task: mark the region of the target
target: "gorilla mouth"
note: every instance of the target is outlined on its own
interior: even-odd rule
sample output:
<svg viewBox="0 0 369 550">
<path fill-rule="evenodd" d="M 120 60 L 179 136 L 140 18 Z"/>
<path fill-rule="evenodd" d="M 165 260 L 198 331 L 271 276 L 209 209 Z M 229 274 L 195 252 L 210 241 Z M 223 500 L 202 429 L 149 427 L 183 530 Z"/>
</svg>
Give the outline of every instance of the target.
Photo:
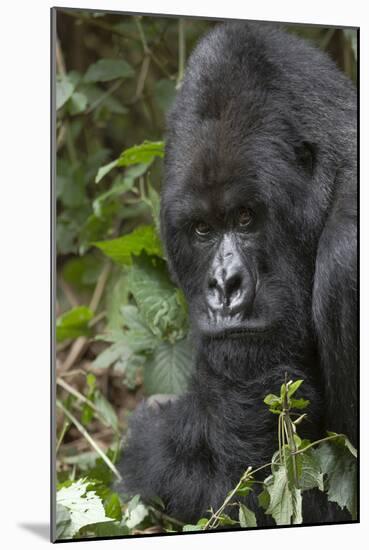
<svg viewBox="0 0 369 550">
<path fill-rule="evenodd" d="M 200 326 L 200 330 L 204 335 L 214 339 L 237 338 L 252 336 L 259 336 L 268 334 L 275 330 L 275 326 L 269 324 L 241 325 L 237 325 L 235 324 L 231 325 L 224 323 L 220 323 L 216 325 L 207 324 Z"/>
<path fill-rule="evenodd" d="M 252 336 L 265 335 L 271 333 L 274 328 L 270 326 L 268 327 L 245 327 L 225 328 L 216 330 L 211 333 L 210 331 L 208 335 L 214 338 L 239 338 L 247 336 Z"/>
</svg>

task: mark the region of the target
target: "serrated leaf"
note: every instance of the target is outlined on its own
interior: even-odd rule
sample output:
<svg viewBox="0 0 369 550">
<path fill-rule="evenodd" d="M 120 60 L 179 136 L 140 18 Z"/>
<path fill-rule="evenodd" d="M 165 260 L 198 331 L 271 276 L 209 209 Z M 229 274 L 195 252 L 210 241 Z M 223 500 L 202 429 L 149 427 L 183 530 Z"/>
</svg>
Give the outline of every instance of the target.
<svg viewBox="0 0 369 550">
<path fill-rule="evenodd" d="M 257 523 L 255 513 L 253 512 L 247 507 L 244 504 L 240 503 L 239 510 L 239 519 L 240 525 L 242 528 L 253 527 L 257 527 Z"/>
<path fill-rule="evenodd" d="M 80 479 L 67 487 L 63 487 L 57 491 L 56 500 L 57 498 L 57 505 L 64 507 L 58 509 L 63 511 L 63 519 L 65 526 L 62 536 L 64 538 L 71 538 L 83 527 L 91 524 L 109 521 L 113 521 L 111 518 L 107 517 L 101 500 L 94 491 L 87 491 L 88 481 L 85 479 Z M 67 528 L 65 522 L 65 509 L 70 513 L 70 523 Z"/>
<path fill-rule="evenodd" d="M 300 454 L 296 456 L 296 460 L 298 471 L 298 475 L 299 487 L 303 490 L 308 490 L 316 487 L 323 492 L 324 488 L 323 479 L 323 474 L 320 469 L 320 465 L 318 461 L 314 455 L 312 449 Z"/>
<path fill-rule="evenodd" d="M 273 517 L 277 525 L 284 525 L 302 523 L 302 504 L 301 491 L 292 486 L 290 486 L 288 472 L 285 466 L 279 466 L 273 473 L 266 485 L 266 490 L 268 491 L 270 499 L 269 505 L 265 513 Z"/>
<path fill-rule="evenodd" d="M 126 61 L 118 59 L 99 59 L 95 64 L 90 65 L 84 77 L 84 82 L 104 82 L 119 78 L 132 78 L 135 73 L 133 69 Z"/>
<path fill-rule="evenodd" d="M 166 263 L 158 257 L 148 257 L 145 253 L 138 257 L 133 257 L 133 264 L 128 276 L 128 287 L 134 298 L 139 310 L 140 316 L 146 325 L 154 335 L 163 340 L 168 340 L 172 343 L 183 338 L 187 334 L 188 326 L 188 321 L 187 312 L 182 306 L 178 298 L 177 290 L 170 280 L 166 267 Z"/>
<path fill-rule="evenodd" d="M 144 251 L 149 255 L 162 256 L 162 249 L 161 244 L 154 227 L 150 225 L 142 225 L 135 229 L 135 230 L 128 234 L 113 240 L 92 243 L 97 247 L 106 255 L 120 265 L 131 265 L 132 261 L 132 254 L 137 255 Z"/>
<path fill-rule="evenodd" d="M 87 306 L 78 306 L 66 312 L 57 318 L 56 325 L 56 337 L 58 342 L 60 342 L 70 338 L 76 338 L 80 336 L 88 335 L 90 331 L 89 330 L 88 324 L 93 317 L 93 312 Z"/>
<path fill-rule="evenodd" d="M 335 443 L 340 443 L 346 446 L 347 448 L 354 457 L 357 458 L 357 451 L 350 441 L 347 436 L 343 434 L 339 434 L 339 435 L 335 432 L 328 431 L 327 434 L 329 436 L 337 436 L 335 440 L 337 442 Z"/>
<path fill-rule="evenodd" d="M 193 369 L 193 362 L 192 351 L 187 340 L 183 340 L 175 343 L 174 344 L 163 342 L 157 347 L 151 357 L 149 357 L 144 366 L 144 386 L 147 394 L 151 395 L 160 393 L 171 394 L 181 394 L 186 389 L 189 377 Z"/>
<path fill-rule="evenodd" d="M 314 455 L 319 463 L 321 470 L 326 476 L 325 484 L 328 495 L 328 500 L 337 503 L 342 509 L 346 507 L 349 511 L 353 519 L 356 519 L 357 513 L 357 464 L 355 458 L 343 440 L 332 440 L 321 443 L 318 448 L 314 450 Z"/>
<path fill-rule="evenodd" d="M 148 510 L 146 506 L 140 501 L 139 495 L 135 495 L 131 500 L 128 505 L 123 521 L 125 525 L 131 529 L 139 525 L 145 518 L 148 514 Z"/>
<path fill-rule="evenodd" d="M 120 341 L 112 344 L 112 345 L 99 354 L 93 362 L 93 367 L 98 368 L 107 368 L 114 364 L 117 360 L 123 360 L 127 359 L 132 352 L 128 346 L 127 342 L 124 338 L 123 332 L 122 337 Z"/>
</svg>

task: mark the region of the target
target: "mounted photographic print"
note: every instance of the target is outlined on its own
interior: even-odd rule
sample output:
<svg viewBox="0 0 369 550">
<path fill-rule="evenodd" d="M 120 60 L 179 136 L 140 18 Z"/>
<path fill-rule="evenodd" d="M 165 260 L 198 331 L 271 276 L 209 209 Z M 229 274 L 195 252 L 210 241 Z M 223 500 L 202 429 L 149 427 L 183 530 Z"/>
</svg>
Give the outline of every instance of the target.
<svg viewBox="0 0 369 550">
<path fill-rule="evenodd" d="M 255 529 L 290 526 L 357 522 L 358 372 L 357 343 L 357 29 L 250 21 L 137 14 L 61 8 L 52 9 L 52 107 L 54 330 L 52 377 L 52 539 L 58 541 Z"/>
</svg>

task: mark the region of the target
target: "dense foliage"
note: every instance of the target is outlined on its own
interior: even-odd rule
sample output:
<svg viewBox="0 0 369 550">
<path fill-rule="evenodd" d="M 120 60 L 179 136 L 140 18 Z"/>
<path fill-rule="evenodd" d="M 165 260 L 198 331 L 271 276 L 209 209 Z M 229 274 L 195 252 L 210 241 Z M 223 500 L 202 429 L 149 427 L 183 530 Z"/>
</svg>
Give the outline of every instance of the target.
<svg viewBox="0 0 369 550">
<path fill-rule="evenodd" d="M 56 75 L 57 159 L 56 199 L 57 203 L 57 443 L 57 538 L 124 535 L 153 532 L 210 529 L 223 526 L 255 527 L 255 515 L 243 504 L 239 504 L 239 522 L 229 519 L 226 509 L 253 489 L 255 469 L 266 466 L 245 464 L 245 474 L 218 511 L 212 511 L 195 526 L 183 526 L 174 518 L 168 518 L 159 499 L 150 505 L 142 503 L 138 495 L 124 503 L 114 491 L 113 482 L 119 475 L 115 467 L 128 417 L 143 395 L 183 393 L 192 365 L 186 304 L 182 294 L 169 279 L 158 230 L 160 180 L 164 150 L 165 115 L 181 83 L 187 55 L 201 35 L 215 23 L 203 20 L 127 16 L 59 9 L 57 17 Z M 326 441 L 317 444 L 299 439 L 296 427 L 305 414 L 292 421 L 291 409 L 301 409 L 308 405 L 304 400 L 291 397 L 302 383 L 286 381 L 279 396 L 266 396 L 266 403 L 278 417 L 280 438 L 268 469 L 259 503 L 277 524 L 300 523 L 303 492 L 314 487 L 326 491 L 329 499 L 348 509 L 355 518 L 355 451 L 344 436 L 328 435 Z M 356 35 L 353 31 L 291 26 L 291 31 L 301 34 L 329 51 L 352 78 L 356 78 Z"/>
</svg>

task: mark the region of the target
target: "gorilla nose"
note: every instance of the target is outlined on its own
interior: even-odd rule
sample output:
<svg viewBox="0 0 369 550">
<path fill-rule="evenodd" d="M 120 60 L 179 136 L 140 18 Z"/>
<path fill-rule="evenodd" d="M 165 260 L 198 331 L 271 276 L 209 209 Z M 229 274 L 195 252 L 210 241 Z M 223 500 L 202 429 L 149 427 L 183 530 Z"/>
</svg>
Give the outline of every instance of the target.
<svg viewBox="0 0 369 550">
<path fill-rule="evenodd" d="M 253 298 L 252 286 L 249 274 L 239 268 L 235 269 L 221 269 L 217 270 L 208 278 L 208 286 L 207 301 L 212 310 L 222 310 L 230 314 L 234 314 L 246 308 Z"/>
</svg>

